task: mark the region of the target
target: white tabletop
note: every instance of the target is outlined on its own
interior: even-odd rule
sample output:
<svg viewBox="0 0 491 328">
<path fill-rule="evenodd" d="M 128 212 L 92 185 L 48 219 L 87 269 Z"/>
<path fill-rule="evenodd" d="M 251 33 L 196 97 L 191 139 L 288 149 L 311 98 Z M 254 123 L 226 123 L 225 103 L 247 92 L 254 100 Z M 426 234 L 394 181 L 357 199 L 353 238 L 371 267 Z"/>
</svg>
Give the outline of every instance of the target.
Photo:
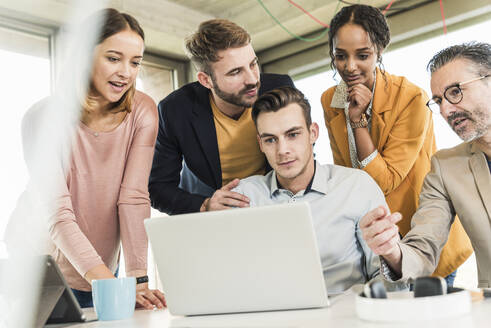
<svg viewBox="0 0 491 328">
<path fill-rule="evenodd" d="M 427 327 L 455 328 L 490 327 L 491 299 L 473 303 L 471 313 L 463 316 L 440 320 L 422 321 L 416 319 L 406 323 L 386 323 L 368 322 L 357 318 L 355 311 L 355 294 L 350 292 L 335 299 L 329 308 L 319 309 L 254 313 L 183 317 L 172 317 L 167 310 L 136 310 L 132 318 L 118 321 L 96 321 L 70 326 L 79 328 L 98 327 L 136 327 L 149 328 L 157 327 L 161 328 L 196 327 L 235 327 L 239 328 L 254 327 L 296 327 L 300 328 L 353 327 L 392 327 L 396 324 L 398 328 L 412 327 L 422 328 Z M 89 317 L 95 317 L 91 308 L 87 313 Z"/>
</svg>

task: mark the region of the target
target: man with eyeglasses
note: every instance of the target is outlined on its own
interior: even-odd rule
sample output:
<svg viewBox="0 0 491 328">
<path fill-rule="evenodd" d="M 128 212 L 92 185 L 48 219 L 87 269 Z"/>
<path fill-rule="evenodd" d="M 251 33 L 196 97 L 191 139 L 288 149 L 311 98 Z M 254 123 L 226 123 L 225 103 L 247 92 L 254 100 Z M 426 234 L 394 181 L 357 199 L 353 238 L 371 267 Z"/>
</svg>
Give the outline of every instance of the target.
<svg viewBox="0 0 491 328">
<path fill-rule="evenodd" d="M 412 230 L 400 241 L 395 223 L 401 219 L 401 215 L 397 213 L 390 214 L 386 208 L 380 207 L 369 212 L 360 221 L 363 237 L 371 249 L 381 257 L 381 271 L 386 279 L 396 281 L 431 274 L 438 263 L 440 252 L 448 237 L 449 230 L 455 216 L 458 215 L 470 239 L 476 255 L 479 287 L 491 287 L 491 94 L 491 45 L 487 43 L 477 43 L 473 42 L 446 48 L 435 55 L 428 64 L 431 75 L 432 98 L 427 105 L 432 109 L 437 109 L 464 142 L 456 147 L 439 151 L 432 157 L 432 168 L 426 177 L 421 191 L 419 208 L 412 218 Z"/>
</svg>

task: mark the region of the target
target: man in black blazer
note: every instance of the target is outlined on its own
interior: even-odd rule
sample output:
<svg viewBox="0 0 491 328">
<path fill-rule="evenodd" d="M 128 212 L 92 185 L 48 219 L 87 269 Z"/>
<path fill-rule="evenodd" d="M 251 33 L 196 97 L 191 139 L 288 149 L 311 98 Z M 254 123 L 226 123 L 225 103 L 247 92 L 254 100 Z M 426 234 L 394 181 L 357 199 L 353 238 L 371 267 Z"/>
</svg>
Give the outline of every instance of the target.
<svg viewBox="0 0 491 328">
<path fill-rule="evenodd" d="M 259 149 L 255 135 L 251 133 L 254 125 L 250 116 L 250 110 L 258 95 L 281 86 L 294 86 L 289 75 L 267 74 L 260 74 L 257 58 L 250 42 L 250 36 L 245 30 L 230 21 L 219 19 L 215 19 L 201 23 L 197 32 L 185 42 L 191 60 L 198 70 L 197 76 L 198 82 L 188 84 L 173 92 L 159 103 L 159 128 L 152 168 L 149 181 L 149 188 L 151 203 L 154 208 L 169 214 L 176 214 L 221 209 L 231 206 L 244 207 L 249 206 L 247 197 L 231 191 L 238 183 L 240 179 L 255 174 L 265 174 L 267 163 Z M 249 133 L 237 135 L 227 133 L 235 128 L 236 123 Z"/>
</svg>

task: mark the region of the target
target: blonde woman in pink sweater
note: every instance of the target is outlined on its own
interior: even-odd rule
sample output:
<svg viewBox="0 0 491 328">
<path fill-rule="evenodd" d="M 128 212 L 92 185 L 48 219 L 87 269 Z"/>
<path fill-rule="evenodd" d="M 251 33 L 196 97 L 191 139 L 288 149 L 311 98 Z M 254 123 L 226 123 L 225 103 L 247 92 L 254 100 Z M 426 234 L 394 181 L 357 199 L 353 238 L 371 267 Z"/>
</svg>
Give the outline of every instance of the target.
<svg viewBox="0 0 491 328">
<path fill-rule="evenodd" d="M 90 282 L 94 279 L 114 278 L 117 273 L 120 254 L 120 242 L 124 251 L 126 275 L 140 277 L 144 282 L 147 271 L 147 238 L 143 223 L 144 219 L 150 217 L 150 204 L 147 186 L 158 126 L 158 118 L 156 106 L 152 99 L 143 93 L 135 90 L 135 82 L 144 51 L 144 33 L 136 20 L 128 14 L 121 13 L 114 9 L 106 9 L 92 16 L 86 23 L 96 22 L 96 15 L 103 15 L 101 30 L 93 54 L 93 61 L 87 95 L 83 100 L 80 121 L 75 128 L 68 164 L 65 168 L 65 180 L 56 208 L 56 213 L 49 223 L 50 253 L 55 259 L 82 307 L 93 307 Z M 158 290 L 149 290 L 147 282 L 137 284 L 137 305 L 150 309 L 154 306 L 162 309 L 165 305 L 164 295 Z M 49 107 L 42 103 L 29 111 L 23 121 L 24 139 L 35 131 L 42 111 Z"/>
</svg>

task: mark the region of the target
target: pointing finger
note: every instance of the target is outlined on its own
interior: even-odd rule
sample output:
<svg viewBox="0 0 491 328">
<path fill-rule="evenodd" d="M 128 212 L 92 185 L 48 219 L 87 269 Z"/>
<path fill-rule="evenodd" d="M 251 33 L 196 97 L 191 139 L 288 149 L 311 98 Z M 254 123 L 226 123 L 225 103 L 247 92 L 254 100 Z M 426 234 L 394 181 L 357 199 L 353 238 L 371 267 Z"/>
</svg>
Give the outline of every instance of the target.
<svg viewBox="0 0 491 328">
<path fill-rule="evenodd" d="M 240 180 L 236 178 L 237 179 L 235 179 L 231 181 L 220 189 L 224 190 L 229 191 L 236 187 L 237 187 L 240 182 Z"/>
<path fill-rule="evenodd" d="M 378 219 L 383 218 L 388 214 L 388 210 L 383 206 L 380 206 L 368 212 L 360 221 L 360 227 L 363 229 L 371 225 L 374 221 Z"/>
</svg>

